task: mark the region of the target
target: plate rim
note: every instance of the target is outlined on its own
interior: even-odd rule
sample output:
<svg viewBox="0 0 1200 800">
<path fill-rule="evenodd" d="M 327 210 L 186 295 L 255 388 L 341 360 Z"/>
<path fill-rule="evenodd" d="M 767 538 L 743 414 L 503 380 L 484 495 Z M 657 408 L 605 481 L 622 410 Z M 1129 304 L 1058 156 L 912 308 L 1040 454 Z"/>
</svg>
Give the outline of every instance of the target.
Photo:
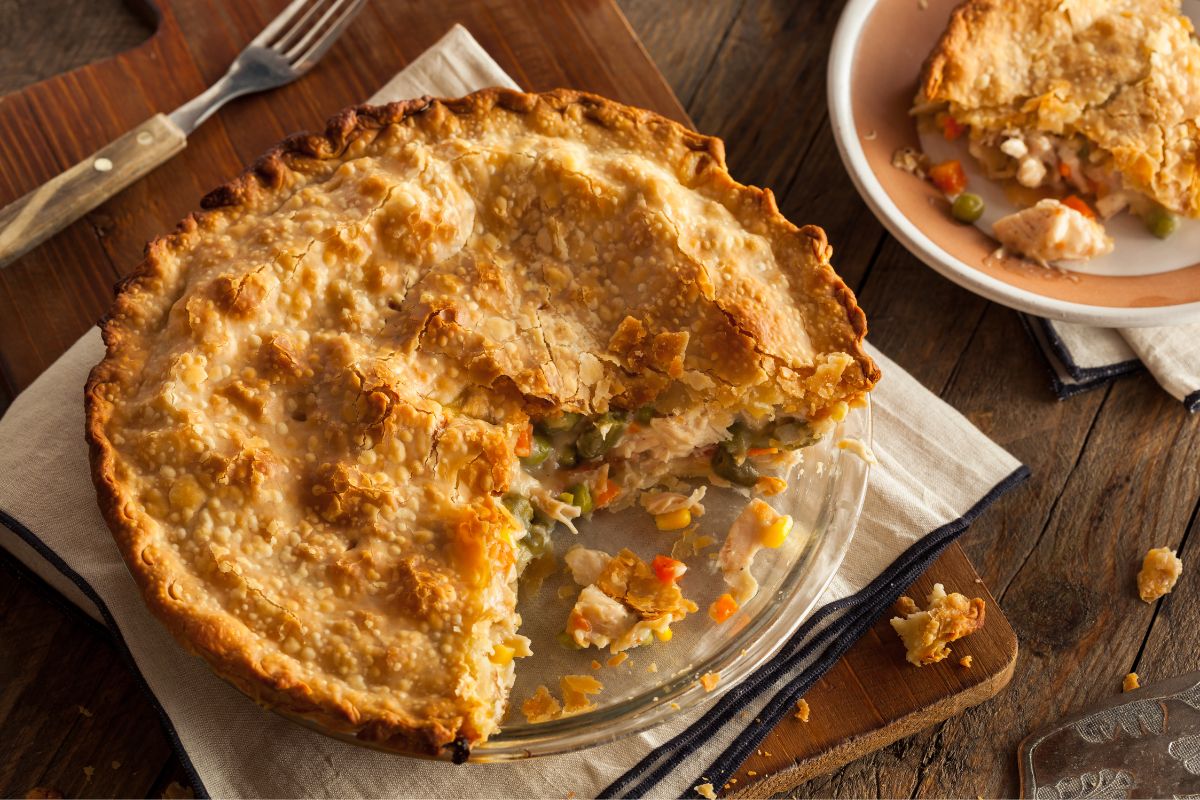
<svg viewBox="0 0 1200 800">
<path fill-rule="evenodd" d="M 987 299 L 1018 311 L 1059 321 L 1113 328 L 1181 325 L 1200 319 L 1200 302 L 1163 306 L 1121 308 L 1083 304 L 1055 299 L 1016 287 L 985 274 L 949 254 L 904 215 L 883 188 L 870 166 L 858 136 L 853 113 L 852 95 L 854 59 L 860 35 L 870 14 L 880 0 L 850 0 L 841 15 L 833 39 L 827 67 L 826 86 L 829 116 L 834 140 L 843 164 L 860 196 L 883 226 L 918 260 L 961 287 Z"/>
</svg>

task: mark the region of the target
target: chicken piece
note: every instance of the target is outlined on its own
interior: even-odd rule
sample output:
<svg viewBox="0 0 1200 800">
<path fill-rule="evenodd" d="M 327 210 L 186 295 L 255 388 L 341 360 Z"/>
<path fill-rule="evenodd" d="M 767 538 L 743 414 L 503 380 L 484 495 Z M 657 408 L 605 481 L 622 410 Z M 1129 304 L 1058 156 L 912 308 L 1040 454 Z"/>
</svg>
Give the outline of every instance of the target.
<svg viewBox="0 0 1200 800">
<path fill-rule="evenodd" d="M 697 605 L 683 597 L 677 582 L 687 569 L 682 563 L 662 556 L 657 557 L 652 567 L 626 548 L 613 557 L 598 551 L 574 548 L 564 556 L 577 581 L 590 580 L 581 592 L 568 617 L 566 633 L 579 647 L 607 647 L 614 653 L 649 642 L 655 637 L 665 641 L 671 638 L 670 624 L 697 610 Z"/>
<path fill-rule="evenodd" d="M 733 523 L 718 556 L 718 563 L 726 583 L 732 590 L 731 594 L 740 607 L 758 594 L 758 583 L 751 573 L 750 568 L 756 554 L 762 547 L 779 547 L 792 525 L 792 517 L 780 514 L 762 500 L 754 498 L 750 502 Z"/>
<path fill-rule="evenodd" d="M 993 227 L 993 233 L 1004 247 L 1029 259 L 1043 263 L 1062 260 L 1081 261 L 1111 253 L 1114 245 L 1112 239 L 1108 237 L 1102 225 L 1079 211 L 1053 199 L 1045 199 L 1032 206 L 997 220 Z"/>
<path fill-rule="evenodd" d="M 566 629 L 575 644 L 584 647 L 592 646 L 603 648 L 616 641 L 624 640 L 639 621 L 639 617 L 620 602 L 610 597 L 594 585 L 588 585 L 583 588 L 568 617 Z"/>
<path fill-rule="evenodd" d="M 970 634 L 983 627 L 985 616 L 985 602 L 979 598 L 969 600 L 962 594 L 954 593 L 947 595 L 942 584 L 937 583 L 928 596 L 926 610 L 920 610 L 910 598 L 901 597 L 900 604 L 907 614 L 903 617 L 893 617 L 890 621 L 906 647 L 906 659 L 917 667 L 945 659 L 951 652 L 947 644 Z"/>
<path fill-rule="evenodd" d="M 1149 549 L 1144 558 L 1142 567 L 1137 576 L 1139 595 L 1144 602 L 1150 603 L 1171 592 L 1182 572 L 1182 561 L 1176 555 L 1175 551 L 1165 547 Z"/>
<path fill-rule="evenodd" d="M 586 586 L 595 583 L 604 569 L 612 559 L 611 555 L 602 551 L 588 549 L 581 546 L 574 546 L 564 555 L 564 559 L 571 573 L 573 579 L 579 586 Z"/>
</svg>

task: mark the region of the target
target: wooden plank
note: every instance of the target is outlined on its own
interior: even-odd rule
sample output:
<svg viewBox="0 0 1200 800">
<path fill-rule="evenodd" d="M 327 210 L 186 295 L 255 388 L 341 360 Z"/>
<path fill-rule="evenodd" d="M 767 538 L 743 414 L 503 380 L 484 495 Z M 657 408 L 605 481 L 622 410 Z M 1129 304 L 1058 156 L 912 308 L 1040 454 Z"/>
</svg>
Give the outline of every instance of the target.
<svg viewBox="0 0 1200 800">
<path fill-rule="evenodd" d="M 790 791 L 817 775 L 821 775 L 995 696 L 1010 681 L 1017 658 L 1017 639 L 1005 616 L 994 613 L 998 606 L 957 544 L 951 546 L 906 593 L 922 602 L 934 583 L 943 583 L 947 590 L 985 598 L 988 613 L 984 629 L 952 645 L 953 655 L 941 663 L 918 668 L 904 661 L 904 648 L 889 623 L 891 611 L 878 618 L 871 630 L 804 696 L 811 709 L 808 723 L 789 717 L 778 725 L 724 788 L 731 797 L 759 797 Z M 969 670 L 957 664 L 960 657 L 968 655 L 974 660 Z"/>
</svg>

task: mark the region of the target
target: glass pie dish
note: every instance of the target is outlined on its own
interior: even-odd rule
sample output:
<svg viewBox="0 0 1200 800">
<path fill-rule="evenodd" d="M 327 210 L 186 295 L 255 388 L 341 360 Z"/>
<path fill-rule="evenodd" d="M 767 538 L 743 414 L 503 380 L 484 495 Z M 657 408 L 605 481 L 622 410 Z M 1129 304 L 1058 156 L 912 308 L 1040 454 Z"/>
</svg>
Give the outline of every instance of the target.
<svg viewBox="0 0 1200 800">
<path fill-rule="evenodd" d="M 680 532 L 657 531 L 653 517 L 637 505 L 614 513 L 600 513 L 580 524 L 577 536 L 559 527 L 553 540 L 557 569 L 534 590 L 523 576 L 517 607 L 523 618 L 520 632 L 531 639 L 533 655 L 519 660 L 509 708 L 499 732 L 471 749 L 471 762 L 502 762 L 563 753 L 605 744 L 643 731 L 724 695 L 771 660 L 815 609 L 850 548 L 866 494 L 870 466 L 857 442 L 869 449 L 873 437 L 869 396 L 865 405 L 851 410 L 832 432 L 804 451 L 804 459 L 791 474 L 787 491 L 764 500 L 795 519 L 792 531 L 780 548 L 759 550 L 751 569 L 760 586 L 757 595 L 720 625 L 707 615 L 709 604 L 729 589 L 714 561 L 730 525 L 748 502 L 744 494 L 709 486 L 698 533 L 715 539 L 700 553 L 682 559 L 689 567 L 679 586 L 700 609 L 672 625 L 672 639 L 629 649 L 614 667 L 608 650 L 566 648 L 558 641 L 579 590 L 561 558 L 575 544 L 614 553 L 626 546 L 648 562 L 657 554 L 669 554 Z M 589 697 L 596 708 L 545 722 L 528 723 L 520 707 L 543 684 L 557 697 L 560 676 L 587 675 L 601 681 L 604 690 Z M 376 747 L 369 742 L 323 729 L 304 719 L 286 714 L 289 718 L 326 735 L 361 746 Z M 698 679 L 709 672 L 720 676 L 716 686 L 707 692 Z"/>
<path fill-rule="evenodd" d="M 796 522 L 782 548 L 760 550 L 751 569 L 760 585 L 758 594 L 721 625 L 707 615 L 709 604 L 728 589 L 713 559 L 731 523 L 747 502 L 745 496 L 711 486 L 704 502 L 707 512 L 700 520 L 699 533 L 715 538 L 715 544 L 683 560 L 690 567 L 680 583 L 685 595 L 699 605 L 699 611 L 672 625 L 673 638 L 624 651 L 629 656 L 616 666 L 608 666 L 608 650 L 570 650 L 556 642 L 579 590 L 560 561 L 562 553 L 577 544 L 613 553 L 626 546 L 648 561 L 657 553 L 669 554 L 679 532 L 658 532 L 650 515 L 637 506 L 610 514 L 597 514 L 574 536 L 560 529 L 554 544 L 560 567 L 533 593 L 523 585 L 518 608 L 523 618 L 522 633 L 531 638 L 534 655 L 519 662 L 509 711 L 499 734 L 472 749 L 472 761 L 501 761 L 561 753 L 602 744 L 648 729 L 729 691 L 773 658 L 815 608 L 849 549 L 866 493 L 869 465 L 857 452 L 837 446 L 843 440 L 871 443 L 870 404 L 851 411 L 832 433 L 808 449 L 785 492 L 766 501 Z M 559 677 L 570 674 L 589 675 L 601 681 L 605 689 L 592 697 L 595 710 L 536 724 L 526 723 L 519 706 L 542 684 L 557 695 Z M 697 679 L 708 672 L 721 676 L 714 690 L 706 692 Z M 598 670 L 591 666 L 594 660 L 604 665 Z"/>
</svg>

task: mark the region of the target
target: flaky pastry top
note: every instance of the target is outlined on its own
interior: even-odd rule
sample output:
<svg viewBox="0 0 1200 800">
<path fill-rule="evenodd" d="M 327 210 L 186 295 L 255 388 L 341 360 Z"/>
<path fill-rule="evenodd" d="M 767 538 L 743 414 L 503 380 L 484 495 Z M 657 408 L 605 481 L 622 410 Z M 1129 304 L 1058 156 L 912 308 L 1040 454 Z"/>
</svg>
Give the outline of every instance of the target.
<svg viewBox="0 0 1200 800">
<path fill-rule="evenodd" d="M 829 265 L 830 249 L 820 228 L 797 229 L 780 215 L 769 192 L 739 185 L 727 175 L 720 143 L 650 113 L 569 90 L 535 96 L 493 89 L 453 101 L 425 100 L 345 110 L 321 136 L 295 137 L 266 155 L 249 173 L 205 197 L 204 210 L 149 246 L 146 261 L 122 287 L 103 329 L 108 353 L 88 382 L 88 431 L 101 507 L 151 608 L 219 673 L 265 704 L 398 749 L 435 752 L 449 743 L 475 742 L 496 730 L 513 670 L 489 655 L 516 636 L 515 577 L 520 535 L 498 501 L 518 475 L 513 443 L 530 418 L 559 408 L 589 414 L 654 404 L 664 413 L 705 404 L 732 410 L 775 408 L 814 420 L 867 392 L 879 374 L 862 349 L 864 315 Z"/>
<path fill-rule="evenodd" d="M 1200 215 L 1200 176 L 1197 172 L 1197 121 L 1200 116 L 1200 52 L 1190 20 L 1181 14 L 1179 0 L 969 0 L 956 10 L 946 31 L 924 66 L 917 102 L 918 106 L 946 103 L 957 121 L 985 130 L 1033 130 L 1060 135 L 1081 134 L 1111 157 L 1111 166 L 1125 177 L 1128 184 L 1170 209 L 1191 216 Z"/>
</svg>

